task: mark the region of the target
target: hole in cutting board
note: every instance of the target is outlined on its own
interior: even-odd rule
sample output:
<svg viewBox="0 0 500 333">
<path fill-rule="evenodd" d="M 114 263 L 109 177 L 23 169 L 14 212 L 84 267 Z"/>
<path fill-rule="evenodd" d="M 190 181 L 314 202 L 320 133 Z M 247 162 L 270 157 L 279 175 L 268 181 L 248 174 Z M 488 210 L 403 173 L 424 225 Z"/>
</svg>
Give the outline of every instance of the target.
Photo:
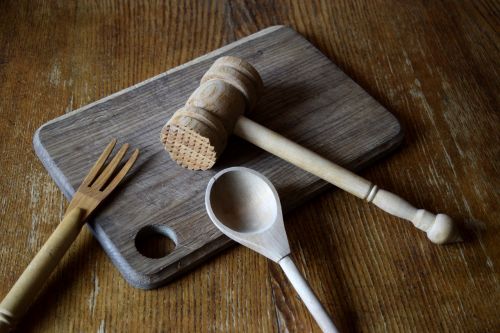
<svg viewBox="0 0 500 333">
<path fill-rule="evenodd" d="M 146 257 L 156 259 L 164 257 L 171 253 L 176 248 L 176 235 L 171 229 L 163 226 L 150 225 L 140 229 L 135 238 L 135 245 L 140 254 Z"/>
</svg>

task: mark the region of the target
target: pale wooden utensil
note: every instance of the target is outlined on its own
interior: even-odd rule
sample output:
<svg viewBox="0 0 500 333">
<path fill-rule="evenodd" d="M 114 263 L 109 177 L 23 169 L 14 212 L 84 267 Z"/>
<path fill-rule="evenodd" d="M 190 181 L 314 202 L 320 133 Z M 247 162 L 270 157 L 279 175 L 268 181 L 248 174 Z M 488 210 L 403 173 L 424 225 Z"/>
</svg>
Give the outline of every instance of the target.
<svg viewBox="0 0 500 333">
<path fill-rule="evenodd" d="M 205 203 L 208 214 L 215 225 L 226 235 L 237 242 L 248 247 L 274 261 L 280 265 L 313 317 L 324 332 L 338 332 L 326 311 L 294 264 L 290 256 L 290 250 L 283 222 L 281 207 L 278 195 L 272 183 L 265 177 L 259 173 L 250 169 L 242 167 L 233 167 L 221 171 L 210 180 L 206 190 Z"/>
<path fill-rule="evenodd" d="M 0 305 L 0 332 L 8 332 L 19 318 L 25 313 L 34 300 L 41 288 L 69 247 L 77 237 L 86 219 L 98 206 L 118 185 L 133 165 L 140 152 L 136 149 L 121 170 L 114 175 L 129 146 L 125 143 L 105 168 L 104 166 L 116 143 L 114 138 L 108 145 L 88 174 L 85 178 L 72 199 L 61 222 L 19 278 Z"/>
<path fill-rule="evenodd" d="M 435 214 L 423 209 L 418 209 L 397 195 L 382 189 L 365 179 L 273 131 L 247 118 L 243 114 L 255 105 L 263 85 L 260 75 L 249 63 L 242 59 L 227 56 L 217 59 L 201 80 L 201 84 L 188 99 L 185 106 L 177 111 L 162 129 L 161 139 L 173 160 L 182 166 L 194 170 L 206 170 L 213 166 L 225 147 L 228 137 L 233 131 L 236 135 L 281 158 L 366 201 L 374 204 L 388 213 L 410 221 L 419 229 L 425 231 L 432 242 L 439 244 L 460 241 L 457 229 L 449 216 L 444 214 Z"/>
</svg>

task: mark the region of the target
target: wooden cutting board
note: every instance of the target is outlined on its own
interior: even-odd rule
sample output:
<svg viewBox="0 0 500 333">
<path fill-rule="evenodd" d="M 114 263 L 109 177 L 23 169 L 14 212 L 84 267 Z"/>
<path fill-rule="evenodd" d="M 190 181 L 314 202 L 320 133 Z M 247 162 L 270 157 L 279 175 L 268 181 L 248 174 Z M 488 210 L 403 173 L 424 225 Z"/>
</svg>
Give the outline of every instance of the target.
<svg viewBox="0 0 500 333">
<path fill-rule="evenodd" d="M 265 89 L 258 105 L 249 117 L 338 163 L 352 169 L 358 169 L 391 150 L 401 141 L 402 133 L 399 123 L 391 114 L 311 44 L 291 28 L 275 25 L 157 76 L 51 121 L 39 128 L 34 137 L 34 148 L 41 161 L 64 194 L 69 199 L 108 142 L 114 137 L 141 150 L 138 161 L 125 182 L 89 224 L 96 238 L 129 283 L 140 288 L 155 288 L 194 266 L 230 243 L 210 222 L 204 208 L 204 192 L 209 179 L 221 169 L 238 165 L 252 168 L 262 173 L 272 181 L 279 192 L 285 212 L 312 198 L 331 185 L 235 137 L 231 141 L 213 171 L 189 171 L 178 166 L 164 150 L 159 140 L 161 128 L 176 110 L 181 107 L 215 59 L 223 55 L 234 55 L 244 58 L 254 65 L 263 78 Z M 140 231 L 142 236 L 150 232 L 164 234 L 176 243 L 175 249 L 163 258 L 147 258 L 136 249 L 136 237 Z"/>
</svg>

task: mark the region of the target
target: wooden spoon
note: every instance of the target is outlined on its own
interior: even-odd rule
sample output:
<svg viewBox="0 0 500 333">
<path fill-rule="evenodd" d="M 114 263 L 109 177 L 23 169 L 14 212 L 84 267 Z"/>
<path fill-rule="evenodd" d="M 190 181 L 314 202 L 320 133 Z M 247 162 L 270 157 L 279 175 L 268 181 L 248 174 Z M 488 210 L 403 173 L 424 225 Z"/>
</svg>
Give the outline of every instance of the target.
<svg viewBox="0 0 500 333">
<path fill-rule="evenodd" d="M 280 202 L 277 192 L 271 182 L 265 177 L 259 173 L 250 169 L 242 167 L 233 167 L 221 171 L 211 179 L 206 190 L 205 201 L 208 214 L 213 222 L 225 235 L 239 243 L 263 255 L 279 264 L 321 329 L 325 332 L 338 332 L 331 319 L 291 259 L 289 246 L 284 226 Z"/>
</svg>

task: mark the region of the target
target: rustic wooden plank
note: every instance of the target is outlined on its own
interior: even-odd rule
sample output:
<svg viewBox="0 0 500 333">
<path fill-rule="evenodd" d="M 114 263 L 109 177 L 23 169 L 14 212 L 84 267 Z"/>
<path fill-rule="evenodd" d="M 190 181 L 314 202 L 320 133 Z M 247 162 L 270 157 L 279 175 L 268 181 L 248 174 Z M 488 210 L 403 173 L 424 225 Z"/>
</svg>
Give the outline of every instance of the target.
<svg viewBox="0 0 500 333">
<path fill-rule="evenodd" d="M 498 2 L 489 0 L 416 2 L 356 0 L 352 1 L 116 1 L 0 1 L 0 225 L 0 298 L 7 291 L 60 220 L 66 201 L 30 147 L 33 133 L 43 123 L 271 25 L 289 23 L 394 113 L 406 129 L 403 149 L 363 171 L 365 177 L 423 207 L 449 212 L 462 226 L 477 226 L 466 230 L 467 242 L 459 245 L 435 247 L 413 229 L 340 191 L 327 193 L 286 215 L 287 230 L 296 261 L 344 332 L 495 332 L 500 325 L 498 267 L 500 263 L 498 187 L 499 162 L 498 71 Z M 276 266 L 241 247 L 234 247 L 164 287 L 146 292 L 128 286 L 88 230 L 84 230 L 20 327 L 20 332 L 277 332 L 320 332 Z"/>
<path fill-rule="evenodd" d="M 105 207 L 90 225 L 101 244 L 127 280 L 136 287 L 154 288 L 203 260 L 229 243 L 210 222 L 205 211 L 203 196 L 207 181 L 218 171 L 229 166 L 243 165 L 263 172 L 275 183 L 282 199 L 285 211 L 297 206 L 324 190 L 327 184 L 299 169 L 234 138 L 227 148 L 216 167 L 208 172 L 193 172 L 179 167 L 169 158 L 159 141 L 159 133 L 162 126 L 197 87 L 199 79 L 217 57 L 228 54 L 240 56 L 251 62 L 259 71 L 266 87 L 259 103 L 250 116 L 269 127 L 339 163 L 357 169 L 391 150 L 400 142 L 402 135 L 399 124 L 395 118 L 308 42 L 289 27 L 275 26 L 264 30 L 118 93 L 49 122 L 38 130 L 34 138 L 35 150 L 47 169 L 66 196 L 70 197 L 96 158 L 100 147 L 114 137 L 141 150 L 141 154 L 119 196 Z M 138 232 L 152 226 L 166 232 L 176 243 L 175 249 L 164 258 L 147 258 L 137 251 L 135 239 Z"/>
</svg>

